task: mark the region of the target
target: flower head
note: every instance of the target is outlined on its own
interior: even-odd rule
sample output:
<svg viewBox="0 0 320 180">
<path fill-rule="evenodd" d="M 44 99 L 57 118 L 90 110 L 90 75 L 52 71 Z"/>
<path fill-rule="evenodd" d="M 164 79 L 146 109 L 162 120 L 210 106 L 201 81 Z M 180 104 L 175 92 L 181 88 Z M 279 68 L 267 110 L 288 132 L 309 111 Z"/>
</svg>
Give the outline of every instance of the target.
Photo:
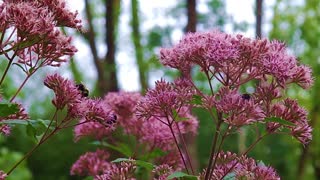
<svg viewBox="0 0 320 180">
<path fill-rule="evenodd" d="M 237 179 L 265 179 L 280 180 L 280 178 L 272 167 L 265 166 L 263 163 L 259 163 L 257 162 L 253 159 L 246 156 L 239 156 L 236 154 L 229 152 L 220 152 L 217 157 L 217 163 L 216 167 L 213 171 L 213 175 L 211 179 L 213 180 L 217 179 L 221 179 L 231 172 L 234 174 L 234 178 Z M 203 174 L 202 175 L 201 173 L 200 178 L 202 178 Z"/>
<path fill-rule="evenodd" d="M 65 79 L 59 75 L 58 74 L 54 74 L 52 75 L 48 75 L 44 81 L 44 85 L 53 90 L 55 94 L 55 98 L 52 101 L 52 102 L 56 108 L 60 110 L 67 106 L 71 107 L 75 104 L 81 102 L 82 97 L 75 84 L 69 80 Z"/>
<path fill-rule="evenodd" d="M 90 176 L 100 175 L 106 173 L 113 165 L 107 161 L 109 157 L 109 153 L 103 150 L 98 149 L 97 151 L 93 152 L 88 152 L 81 156 L 73 165 L 71 169 L 71 175 Z"/>
</svg>

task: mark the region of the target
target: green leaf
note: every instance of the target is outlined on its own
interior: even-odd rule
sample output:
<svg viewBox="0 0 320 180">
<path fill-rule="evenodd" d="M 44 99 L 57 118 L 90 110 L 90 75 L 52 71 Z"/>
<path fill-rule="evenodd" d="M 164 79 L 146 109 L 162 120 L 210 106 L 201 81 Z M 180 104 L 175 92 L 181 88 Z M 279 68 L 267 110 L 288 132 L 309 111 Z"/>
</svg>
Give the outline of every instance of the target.
<svg viewBox="0 0 320 180">
<path fill-rule="evenodd" d="M 233 172 L 231 172 L 227 174 L 223 179 L 224 180 L 236 180 L 236 174 Z"/>
<path fill-rule="evenodd" d="M 191 102 L 191 104 L 200 105 L 204 102 L 202 102 L 202 97 L 199 95 L 193 95 Z"/>
<path fill-rule="evenodd" d="M 190 118 L 183 117 L 182 118 L 174 108 L 172 111 L 172 112 L 174 119 L 176 122 L 188 120 Z"/>
<path fill-rule="evenodd" d="M 127 157 L 131 157 L 133 154 L 132 150 L 131 149 L 128 145 L 123 143 L 119 143 L 118 145 L 113 145 L 106 142 L 102 142 L 102 143 L 98 141 L 96 141 L 90 144 L 101 146 L 107 147 L 113 150 L 117 151 L 121 153 Z"/>
<path fill-rule="evenodd" d="M 181 172 L 175 172 L 166 178 L 170 179 L 179 178 L 183 178 L 185 180 L 197 180 L 197 176 L 189 175 L 185 173 Z"/>
<path fill-rule="evenodd" d="M 2 103 L 4 102 L 0 103 L 0 117 L 6 117 L 13 114 L 17 113 L 19 111 L 19 107 L 18 104 L 8 103 Z"/>
<path fill-rule="evenodd" d="M 52 121 L 48 120 L 44 120 L 40 119 L 36 120 L 26 120 L 15 119 L 11 120 L 5 120 L 0 122 L 0 124 L 16 125 L 21 125 L 26 127 L 26 131 L 27 135 L 33 139 L 36 143 L 38 140 L 38 136 L 42 135 L 48 127 L 50 122 Z M 54 128 L 55 127 L 51 126 L 50 129 Z"/>
<path fill-rule="evenodd" d="M 295 124 L 289 121 L 276 117 L 269 117 L 265 118 L 265 121 L 268 122 L 273 122 L 288 126 L 296 126 Z"/>
<path fill-rule="evenodd" d="M 139 159 L 146 160 L 153 159 L 166 155 L 167 153 L 158 148 L 155 148 L 154 150 L 149 153 L 145 154 L 140 157 L 139 158 Z"/>
<path fill-rule="evenodd" d="M 139 160 L 131 160 L 127 158 L 118 158 L 110 162 L 115 163 L 117 163 L 127 161 L 133 161 L 135 162 L 137 166 L 145 168 L 148 170 L 152 170 L 154 167 L 155 166 L 151 163 L 145 161 Z"/>
</svg>

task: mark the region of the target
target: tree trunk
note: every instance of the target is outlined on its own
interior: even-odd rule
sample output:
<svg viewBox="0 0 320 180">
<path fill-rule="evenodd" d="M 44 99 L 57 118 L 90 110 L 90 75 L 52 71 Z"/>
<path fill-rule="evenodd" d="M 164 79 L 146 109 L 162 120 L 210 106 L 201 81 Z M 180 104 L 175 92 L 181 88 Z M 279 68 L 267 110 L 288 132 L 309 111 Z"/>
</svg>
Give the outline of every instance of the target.
<svg viewBox="0 0 320 180">
<path fill-rule="evenodd" d="M 139 79 L 141 87 L 141 92 L 145 92 L 145 91 L 148 87 L 148 80 L 146 75 L 148 71 L 146 64 L 144 61 L 143 48 L 141 44 L 141 34 L 139 29 L 140 25 L 139 18 L 139 7 L 138 0 L 133 0 L 131 1 L 131 5 L 132 21 L 131 19 L 132 32 L 131 36 L 132 38 L 135 50 L 135 56 L 138 67 L 139 77 Z"/>
<path fill-rule="evenodd" d="M 117 12 L 119 9 L 120 0 L 107 0 L 105 4 L 106 8 L 106 17 L 105 15 L 106 23 L 106 27 L 105 25 L 106 33 L 106 38 L 107 52 L 104 60 L 103 71 L 104 69 L 104 74 L 103 78 L 104 82 L 102 82 L 102 83 L 107 86 L 100 87 L 101 89 L 101 94 L 104 94 L 110 91 L 118 91 L 118 83 L 116 73 L 115 53 L 116 49 L 115 40 L 115 32 L 116 22 L 118 18 L 118 14 Z"/>
<path fill-rule="evenodd" d="M 187 6 L 187 16 L 188 20 L 187 25 L 185 31 L 188 32 L 196 32 L 197 17 L 196 6 L 196 0 L 186 0 Z"/>
<path fill-rule="evenodd" d="M 256 36 L 257 38 L 261 38 L 262 36 L 262 18 L 263 12 L 262 8 L 263 4 L 263 0 L 256 0 Z"/>
</svg>

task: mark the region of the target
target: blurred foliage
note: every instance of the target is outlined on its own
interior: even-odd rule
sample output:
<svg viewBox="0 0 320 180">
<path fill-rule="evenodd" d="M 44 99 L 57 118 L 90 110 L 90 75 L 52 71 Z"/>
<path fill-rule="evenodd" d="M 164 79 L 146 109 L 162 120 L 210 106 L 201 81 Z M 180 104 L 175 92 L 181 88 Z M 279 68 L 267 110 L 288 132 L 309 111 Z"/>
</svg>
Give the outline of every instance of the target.
<svg viewBox="0 0 320 180">
<path fill-rule="evenodd" d="M 1 134 L 0 139 L 0 169 L 5 171 L 6 172 L 18 161 L 23 157 L 23 154 L 21 153 L 9 150 L 7 147 L 3 147 L 4 138 Z M 30 180 L 32 179 L 32 175 L 30 170 L 29 170 L 27 165 L 26 162 L 24 162 L 6 179 L 9 180 L 18 180 L 16 179 Z"/>
<path fill-rule="evenodd" d="M 277 0 L 274 9 L 274 13 L 272 21 L 272 26 L 273 26 L 269 37 L 285 41 L 292 51 L 298 58 L 302 62 L 309 65 L 313 70 L 313 74 L 315 78 L 315 82 L 313 88 L 307 93 L 300 89 L 292 86 L 287 93 L 291 96 L 298 99 L 304 107 L 306 107 L 309 111 L 310 122 L 313 126 L 313 140 L 308 148 L 299 147 L 290 141 L 284 141 L 281 143 L 286 145 L 283 149 L 283 155 L 291 158 L 283 158 L 283 163 L 276 164 L 276 168 L 280 169 L 287 166 L 286 171 L 278 171 L 284 179 L 292 179 L 296 178 L 301 179 L 319 179 L 320 161 L 320 129 L 319 125 L 320 101 L 320 82 L 318 79 L 320 76 L 320 69 L 319 65 L 320 55 L 320 5 L 318 0 L 293 1 L 287 0 Z M 308 153 L 306 159 L 301 159 L 304 164 L 304 174 L 297 174 L 298 163 L 301 157 L 302 153 Z M 285 148 L 289 146 L 290 148 Z"/>
</svg>

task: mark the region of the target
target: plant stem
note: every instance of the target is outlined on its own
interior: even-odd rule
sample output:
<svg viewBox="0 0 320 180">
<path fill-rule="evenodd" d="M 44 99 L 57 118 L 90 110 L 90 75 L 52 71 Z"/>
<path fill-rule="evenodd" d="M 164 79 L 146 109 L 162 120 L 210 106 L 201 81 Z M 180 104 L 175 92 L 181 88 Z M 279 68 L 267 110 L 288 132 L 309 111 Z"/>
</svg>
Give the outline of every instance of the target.
<svg viewBox="0 0 320 180">
<path fill-rule="evenodd" d="M 8 171 L 7 175 L 8 175 L 13 172 L 13 170 L 17 167 L 28 157 L 42 144 L 57 131 L 60 129 L 57 127 L 49 134 L 46 136 L 46 135 L 48 132 L 52 123 L 54 120 L 57 114 L 57 110 L 56 110 L 53 117 L 48 126 L 45 132 L 36 146 L 35 146 L 22 157 L 24 158 L 22 158 Z"/>
<path fill-rule="evenodd" d="M 191 161 L 190 155 L 187 148 L 184 138 L 178 125 L 179 124 L 175 122 L 176 125 L 179 133 L 179 136 L 182 142 L 183 147 L 186 153 L 189 165 L 191 169 L 193 175 L 195 174 L 194 171 Z"/>
<path fill-rule="evenodd" d="M 14 95 L 10 100 L 11 103 L 16 97 L 23 87 L 27 81 L 31 76 L 33 74 L 28 74 L 24 81 L 23 82 L 18 89 Z"/>
<path fill-rule="evenodd" d="M 205 180 L 209 180 L 209 176 L 210 176 L 213 163 L 213 160 L 214 156 L 217 143 L 218 139 L 219 133 L 221 122 L 220 120 L 217 125 L 217 129 L 216 129 L 213 142 L 211 150 L 210 158 L 209 159 L 209 163 L 206 170 L 205 176 Z"/>
<path fill-rule="evenodd" d="M 25 154 L 23 158 L 18 161 L 8 172 L 7 175 L 11 174 L 15 168 L 16 168 L 27 158 L 42 144 L 50 137 L 55 134 L 58 129 L 59 128 L 57 128 L 53 130 L 49 135 L 44 138 L 41 139 L 37 145 L 33 147 L 30 151 Z"/>
<path fill-rule="evenodd" d="M 178 142 L 172 127 L 172 124 L 170 124 L 169 127 L 174 139 L 175 143 L 177 147 L 181 157 L 184 165 L 188 174 L 189 174 L 189 171 L 187 165 L 183 156 L 183 154 L 180 147 L 179 146 Z"/>
<path fill-rule="evenodd" d="M 8 64 L 5 70 L 3 75 L 2 76 L 1 80 L 0 81 L 0 87 L 3 82 L 5 77 L 6 76 L 10 66 L 11 66 L 11 65 L 13 61 L 13 59 L 10 59 Z"/>
<path fill-rule="evenodd" d="M 261 135 L 259 136 L 254 143 L 252 143 L 249 147 L 244 153 L 239 156 L 241 156 L 245 155 L 253 149 L 257 143 L 267 135 L 269 134 L 267 133 L 263 135 Z M 238 161 L 236 161 L 226 173 L 220 178 L 222 180 L 229 172 L 230 174 L 230 172 L 238 163 Z"/>
<path fill-rule="evenodd" d="M 229 130 L 228 128 L 231 126 L 228 126 L 227 130 L 225 132 L 222 137 L 221 141 L 220 142 L 214 158 L 214 163 L 213 161 L 212 169 L 209 176 L 209 179 L 211 179 L 215 166 L 218 155 L 221 149 L 223 143 L 228 134 Z"/>
</svg>

